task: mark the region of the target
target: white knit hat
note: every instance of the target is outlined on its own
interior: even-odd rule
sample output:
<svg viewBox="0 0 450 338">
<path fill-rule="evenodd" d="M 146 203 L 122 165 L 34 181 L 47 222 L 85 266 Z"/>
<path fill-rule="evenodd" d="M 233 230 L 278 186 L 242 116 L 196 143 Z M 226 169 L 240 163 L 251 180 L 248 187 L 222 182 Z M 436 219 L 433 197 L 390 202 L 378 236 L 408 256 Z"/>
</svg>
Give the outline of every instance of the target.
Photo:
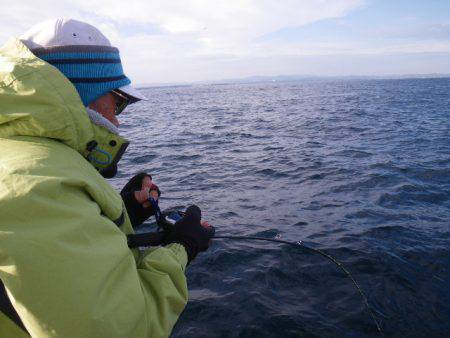
<svg viewBox="0 0 450 338">
<path fill-rule="evenodd" d="M 59 47 L 68 47 L 72 46 L 76 51 L 87 46 L 96 46 L 109 48 L 113 48 L 109 40 L 95 27 L 87 23 L 71 19 L 57 19 L 42 22 L 34 26 L 20 37 L 23 43 L 33 52 L 37 51 L 48 56 L 48 51 L 60 51 Z M 128 83 L 126 85 L 123 80 L 118 88 L 110 88 L 119 90 L 129 97 L 132 103 L 141 100 L 146 100 L 146 97 Z M 51 63 L 51 60 L 46 60 L 43 56 L 42 58 Z"/>
</svg>

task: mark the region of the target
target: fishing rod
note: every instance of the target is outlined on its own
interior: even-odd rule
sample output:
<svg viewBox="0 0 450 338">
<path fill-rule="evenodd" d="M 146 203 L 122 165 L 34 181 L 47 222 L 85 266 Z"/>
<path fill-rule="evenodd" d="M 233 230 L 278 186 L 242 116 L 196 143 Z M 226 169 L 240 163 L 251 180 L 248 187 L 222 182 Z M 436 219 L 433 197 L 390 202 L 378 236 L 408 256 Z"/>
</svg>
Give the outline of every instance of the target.
<svg viewBox="0 0 450 338">
<path fill-rule="evenodd" d="M 184 213 L 180 211 L 168 210 L 161 212 L 157 201 L 150 197 L 149 200 L 155 210 L 155 217 L 158 228 L 157 232 L 152 232 L 132 234 L 127 235 L 128 242 L 128 246 L 132 248 L 161 245 L 168 233 L 172 232 L 175 223 L 183 217 Z M 280 244 L 284 244 L 305 249 L 311 252 L 316 253 L 326 258 L 335 264 L 350 279 L 357 290 L 362 300 L 380 335 L 384 336 L 381 326 L 376 318 L 374 313 L 363 290 L 359 284 L 347 269 L 334 257 L 322 250 L 305 245 L 302 241 L 293 242 L 274 238 L 268 238 L 252 236 L 225 235 L 213 233 L 213 238 L 216 239 L 239 240 L 248 241 L 261 241 L 272 242 Z"/>
</svg>

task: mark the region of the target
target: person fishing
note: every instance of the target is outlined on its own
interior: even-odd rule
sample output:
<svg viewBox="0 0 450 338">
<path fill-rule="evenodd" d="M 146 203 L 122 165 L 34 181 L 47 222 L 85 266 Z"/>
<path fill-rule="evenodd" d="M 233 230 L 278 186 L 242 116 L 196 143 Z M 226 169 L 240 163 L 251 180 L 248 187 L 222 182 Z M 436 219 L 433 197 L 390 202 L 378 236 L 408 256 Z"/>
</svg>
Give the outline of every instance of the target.
<svg viewBox="0 0 450 338">
<path fill-rule="evenodd" d="M 201 224 L 201 210 L 192 205 L 160 245 L 146 250 L 129 249 L 126 236 L 134 233 L 133 226 L 138 225 L 155 212 L 153 204 L 160 196 L 159 188 L 148 173 L 143 172 L 133 177 L 119 195 L 105 179 L 116 175 L 118 162 L 128 146 L 128 141 L 120 136 L 118 116 L 127 106 L 145 98 L 134 88 L 123 72 L 119 52 L 97 28 L 84 22 L 59 19 L 39 24 L 20 37 L 11 39 L 0 50 L 0 337 L 167 337 L 187 303 L 188 293 L 185 272 L 186 266 L 199 252 L 207 250 L 212 236 L 207 223 Z"/>
</svg>

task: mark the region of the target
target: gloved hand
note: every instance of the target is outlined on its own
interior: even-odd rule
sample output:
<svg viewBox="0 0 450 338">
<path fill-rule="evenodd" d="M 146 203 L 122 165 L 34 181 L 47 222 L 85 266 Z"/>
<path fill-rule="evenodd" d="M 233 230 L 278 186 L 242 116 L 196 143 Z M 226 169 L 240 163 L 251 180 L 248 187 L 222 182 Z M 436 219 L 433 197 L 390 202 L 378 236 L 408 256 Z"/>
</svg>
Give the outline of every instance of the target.
<svg viewBox="0 0 450 338">
<path fill-rule="evenodd" d="M 155 211 L 152 205 L 148 202 L 148 198 L 151 196 L 156 199 L 161 195 L 159 188 L 152 181 L 152 176 L 144 172 L 142 172 L 135 175 L 124 187 L 120 193 L 122 197 L 133 227 L 139 226 L 148 218 L 155 214 Z"/>
<path fill-rule="evenodd" d="M 183 218 L 176 222 L 174 226 L 174 230 L 170 233 L 167 236 L 163 243 L 165 245 L 172 243 L 180 243 L 185 247 L 187 254 L 189 263 L 196 257 L 199 252 L 206 251 L 210 245 L 210 241 L 213 236 L 215 231 L 213 227 L 207 224 L 206 221 L 202 226 L 201 221 L 201 211 L 199 207 L 193 204 L 192 206 L 188 207 Z"/>
</svg>

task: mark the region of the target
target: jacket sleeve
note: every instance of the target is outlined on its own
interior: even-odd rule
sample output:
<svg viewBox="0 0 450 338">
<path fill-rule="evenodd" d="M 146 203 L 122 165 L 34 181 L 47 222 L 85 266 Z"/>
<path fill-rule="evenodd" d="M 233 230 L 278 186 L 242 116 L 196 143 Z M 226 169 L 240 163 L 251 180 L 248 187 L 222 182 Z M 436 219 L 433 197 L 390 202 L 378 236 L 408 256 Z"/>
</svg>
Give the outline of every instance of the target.
<svg viewBox="0 0 450 338">
<path fill-rule="evenodd" d="M 187 302 L 188 296 L 185 273 L 187 256 L 184 248 L 178 244 L 154 248 L 141 253 L 137 261 L 127 245 L 126 237 L 114 223 L 102 214 L 97 203 L 88 197 L 84 191 L 70 184 L 63 184 L 47 179 L 30 177 L 26 180 L 12 180 L 10 186 L 4 186 L 4 192 L 11 188 L 16 192 L 14 198 L 3 198 L 0 205 L 0 276 L 11 297 L 11 301 L 32 337 L 134 337 L 168 337 L 174 325 Z"/>
<path fill-rule="evenodd" d="M 188 294 L 186 282 L 186 278 L 184 273 L 187 262 L 187 255 L 184 247 L 180 244 L 171 244 L 166 247 L 162 247 L 151 249 L 145 252 L 143 258 L 139 263 L 138 268 L 144 295 L 148 301 L 146 305 L 147 306 L 149 337 L 164 336 L 168 337 L 179 315 L 186 305 L 188 298 Z"/>
</svg>

